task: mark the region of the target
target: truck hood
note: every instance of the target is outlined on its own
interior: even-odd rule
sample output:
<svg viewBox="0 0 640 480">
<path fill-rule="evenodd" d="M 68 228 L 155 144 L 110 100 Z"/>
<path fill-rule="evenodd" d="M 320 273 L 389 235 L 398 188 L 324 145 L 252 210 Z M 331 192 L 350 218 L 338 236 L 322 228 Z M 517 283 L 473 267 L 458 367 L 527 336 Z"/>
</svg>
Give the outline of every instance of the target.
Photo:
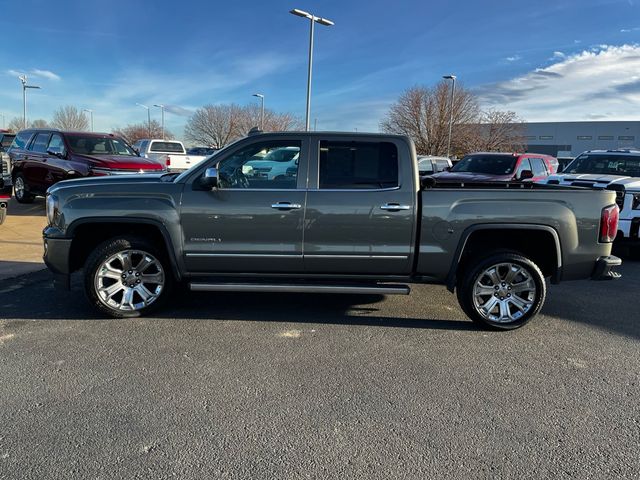
<svg viewBox="0 0 640 480">
<path fill-rule="evenodd" d="M 507 182 L 513 180 L 513 174 L 501 175 L 484 174 L 469 172 L 441 172 L 430 176 L 441 182 L 458 182 L 462 183 L 467 182 L 489 182 L 502 181 Z"/>
<path fill-rule="evenodd" d="M 94 167 L 118 170 L 157 170 L 159 171 L 164 169 L 163 165 L 157 161 L 141 157 L 110 155 L 76 155 L 80 157 L 87 159 Z"/>
<path fill-rule="evenodd" d="M 83 187 L 88 189 L 92 186 L 101 185 L 114 185 L 150 183 L 156 184 L 163 182 L 162 178 L 166 173 L 160 174 L 139 174 L 86 177 L 61 181 L 55 184 L 48 189 L 48 193 L 54 193 L 59 190 L 69 187 Z M 173 183 L 169 181 L 168 183 Z"/>
<path fill-rule="evenodd" d="M 593 184 L 591 186 L 604 188 L 610 185 L 623 185 L 625 190 L 640 190 L 640 178 L 634 177 L 614 175 L 592 174 L 570 174 L 556 174 L 549 176 L 544 183 L 554 183 L 558 182 L 564 185 L 569 185 L 575 183 Z"/>
</svg>

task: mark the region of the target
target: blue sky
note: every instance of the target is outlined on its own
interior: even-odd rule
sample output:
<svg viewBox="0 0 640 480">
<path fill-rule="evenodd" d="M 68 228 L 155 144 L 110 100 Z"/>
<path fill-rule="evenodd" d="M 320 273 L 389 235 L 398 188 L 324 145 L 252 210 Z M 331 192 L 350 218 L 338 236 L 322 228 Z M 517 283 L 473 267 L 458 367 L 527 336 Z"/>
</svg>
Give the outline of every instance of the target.
<svg viewBox="0 0 640 480">
<path fill-rule="evenodd" d="M 95 130 L 106 130 L 146 120 L 146 112 L 135 103 L 169 105 L 165 124 L 179 137 L 190 112 L 206 103 L 253 103 L 252 92 L 265 93 L 267 107 L 304 116 L 308 38 L 308 22 L 287 12 L 296 7 L 335 20 L 335 27 L 316 26 L 312 119 L 318 118 L 318 129 L 377 130 L 380 118 L 403 90 L 417 84 L 433 85 L 443 74 L 455 73 L 463 84 L 479 93 L 484 108 L 514 109 L 524 120 L 638 119 L 640 110 L 640 0 L 479 1 L 438 2 L 427 0 L 312 1 L 308 0 L 166 1 L 23 0 L 19 2 L 1 0 L 0 28 L 4 39 L 0 55 L 0 111 L 8 119 L 21 115 L 21 88 L 16 74 L 24 71 L 42 90 L 29 90 L 29 117 L 50 119 L 55 108 L 69 104 L 94 110 Z M 158 108 L 151 112 L 159 120 Z"/>
</svg>

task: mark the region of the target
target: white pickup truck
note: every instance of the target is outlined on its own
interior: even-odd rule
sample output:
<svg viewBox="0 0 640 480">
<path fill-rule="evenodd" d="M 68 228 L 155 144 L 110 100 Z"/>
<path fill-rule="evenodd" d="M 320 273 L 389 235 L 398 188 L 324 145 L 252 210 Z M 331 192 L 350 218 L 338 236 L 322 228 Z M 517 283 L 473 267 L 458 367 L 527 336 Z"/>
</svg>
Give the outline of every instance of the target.
<svg viewBox="0 0 640 480">
<path fill-rule="evenodd" d="M 190 168 L 206 158 L 206 156 L 194 155 L 188 155 L 182 142 L 174 140 L 150 139 L 141 139 L 134 143 L 133 147 L 139 152 L 140 156 L 158 161 L 165 165 L 168 170 L 173 171 L 182 171 Z"/>
<path fill-rule="evenodd" d="M 616 202 L 620 208 L 619 227 L 616 242 L 625 243 L 632 248 L 632 255 L 640 257 L 640 150 L 591 150 L 583 153 L 565 167 L 561 174 L 551 175 L 541 183 L 578 186 L 612 190 L 616 192 Z"/>
</svg>

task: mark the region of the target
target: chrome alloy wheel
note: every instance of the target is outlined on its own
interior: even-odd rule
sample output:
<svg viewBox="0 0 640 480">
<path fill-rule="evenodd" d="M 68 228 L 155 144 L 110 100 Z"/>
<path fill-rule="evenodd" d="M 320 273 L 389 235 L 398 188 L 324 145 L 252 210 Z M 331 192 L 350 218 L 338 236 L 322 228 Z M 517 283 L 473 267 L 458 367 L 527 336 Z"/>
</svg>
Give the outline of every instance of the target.
<svg viewBox="0 0 640 480">
<path fill-rule="evenodd" d="M 16 198 L 21 199 L 24 197 L 25 191 L 25 186 L 24 181 L 21 176 L 17 176 L 15 179 L 14 184 L 14 191 Z"/>
<path fill-rule="evenodd" d="M 138 311 L 150 305 L 159 298 L 165 284 L 165 275 L 161 263 L 154 257 L 146 252 L 138 250 L 124 250 L 113 255 L 105 260 L 96 271 L 94 282 L 95 291 L 101 302 L 110 308 L 121 311 Z"/>
<path fill-rule="evenodd" d="M 500 323 L 507 323 L 519 320 L 524 315 L 533 307 L 538 295 L 536 284 L 530 272 L 523 266 L 513 263 L 499 263 L 484 270 L 477 278 L 473 288 L 473 303 L 476 310 L 482 317 L 490 321 Z"/>
</svg>

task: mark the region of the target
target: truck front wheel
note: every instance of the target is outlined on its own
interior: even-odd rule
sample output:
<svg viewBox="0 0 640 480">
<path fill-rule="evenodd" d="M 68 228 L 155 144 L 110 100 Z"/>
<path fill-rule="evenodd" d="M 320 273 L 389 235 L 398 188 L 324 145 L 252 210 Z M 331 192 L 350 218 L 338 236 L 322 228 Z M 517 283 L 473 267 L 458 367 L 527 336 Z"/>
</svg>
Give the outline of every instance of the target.
<svg viewBox="0 0 640 480">
<path fill-rule="evenodd" d="M 464 312 L 475 322 L 494 329 L 507 330 L 521 327 L 537 314 L 543 305 L 546 295 L 546 286 L 544 277 L 537 265 L 527 258 L 515 252 L 497 252 L 484 259 L 470 264 L 458 284 L 457 289 L 458 300 Z"/>
<path fill-rule="evenodd" d="M 161 305 L 168 295 L 172 284 L 172 275 L 164 254 L 143 238 L 128 236 L 108 240 L 97 246 L 87 259 L 84 270 L 84 281 L 86 295 L 91 304 L 101 311 L 111 316 L 121 318 L 142 316 Z"/>
</svg>

